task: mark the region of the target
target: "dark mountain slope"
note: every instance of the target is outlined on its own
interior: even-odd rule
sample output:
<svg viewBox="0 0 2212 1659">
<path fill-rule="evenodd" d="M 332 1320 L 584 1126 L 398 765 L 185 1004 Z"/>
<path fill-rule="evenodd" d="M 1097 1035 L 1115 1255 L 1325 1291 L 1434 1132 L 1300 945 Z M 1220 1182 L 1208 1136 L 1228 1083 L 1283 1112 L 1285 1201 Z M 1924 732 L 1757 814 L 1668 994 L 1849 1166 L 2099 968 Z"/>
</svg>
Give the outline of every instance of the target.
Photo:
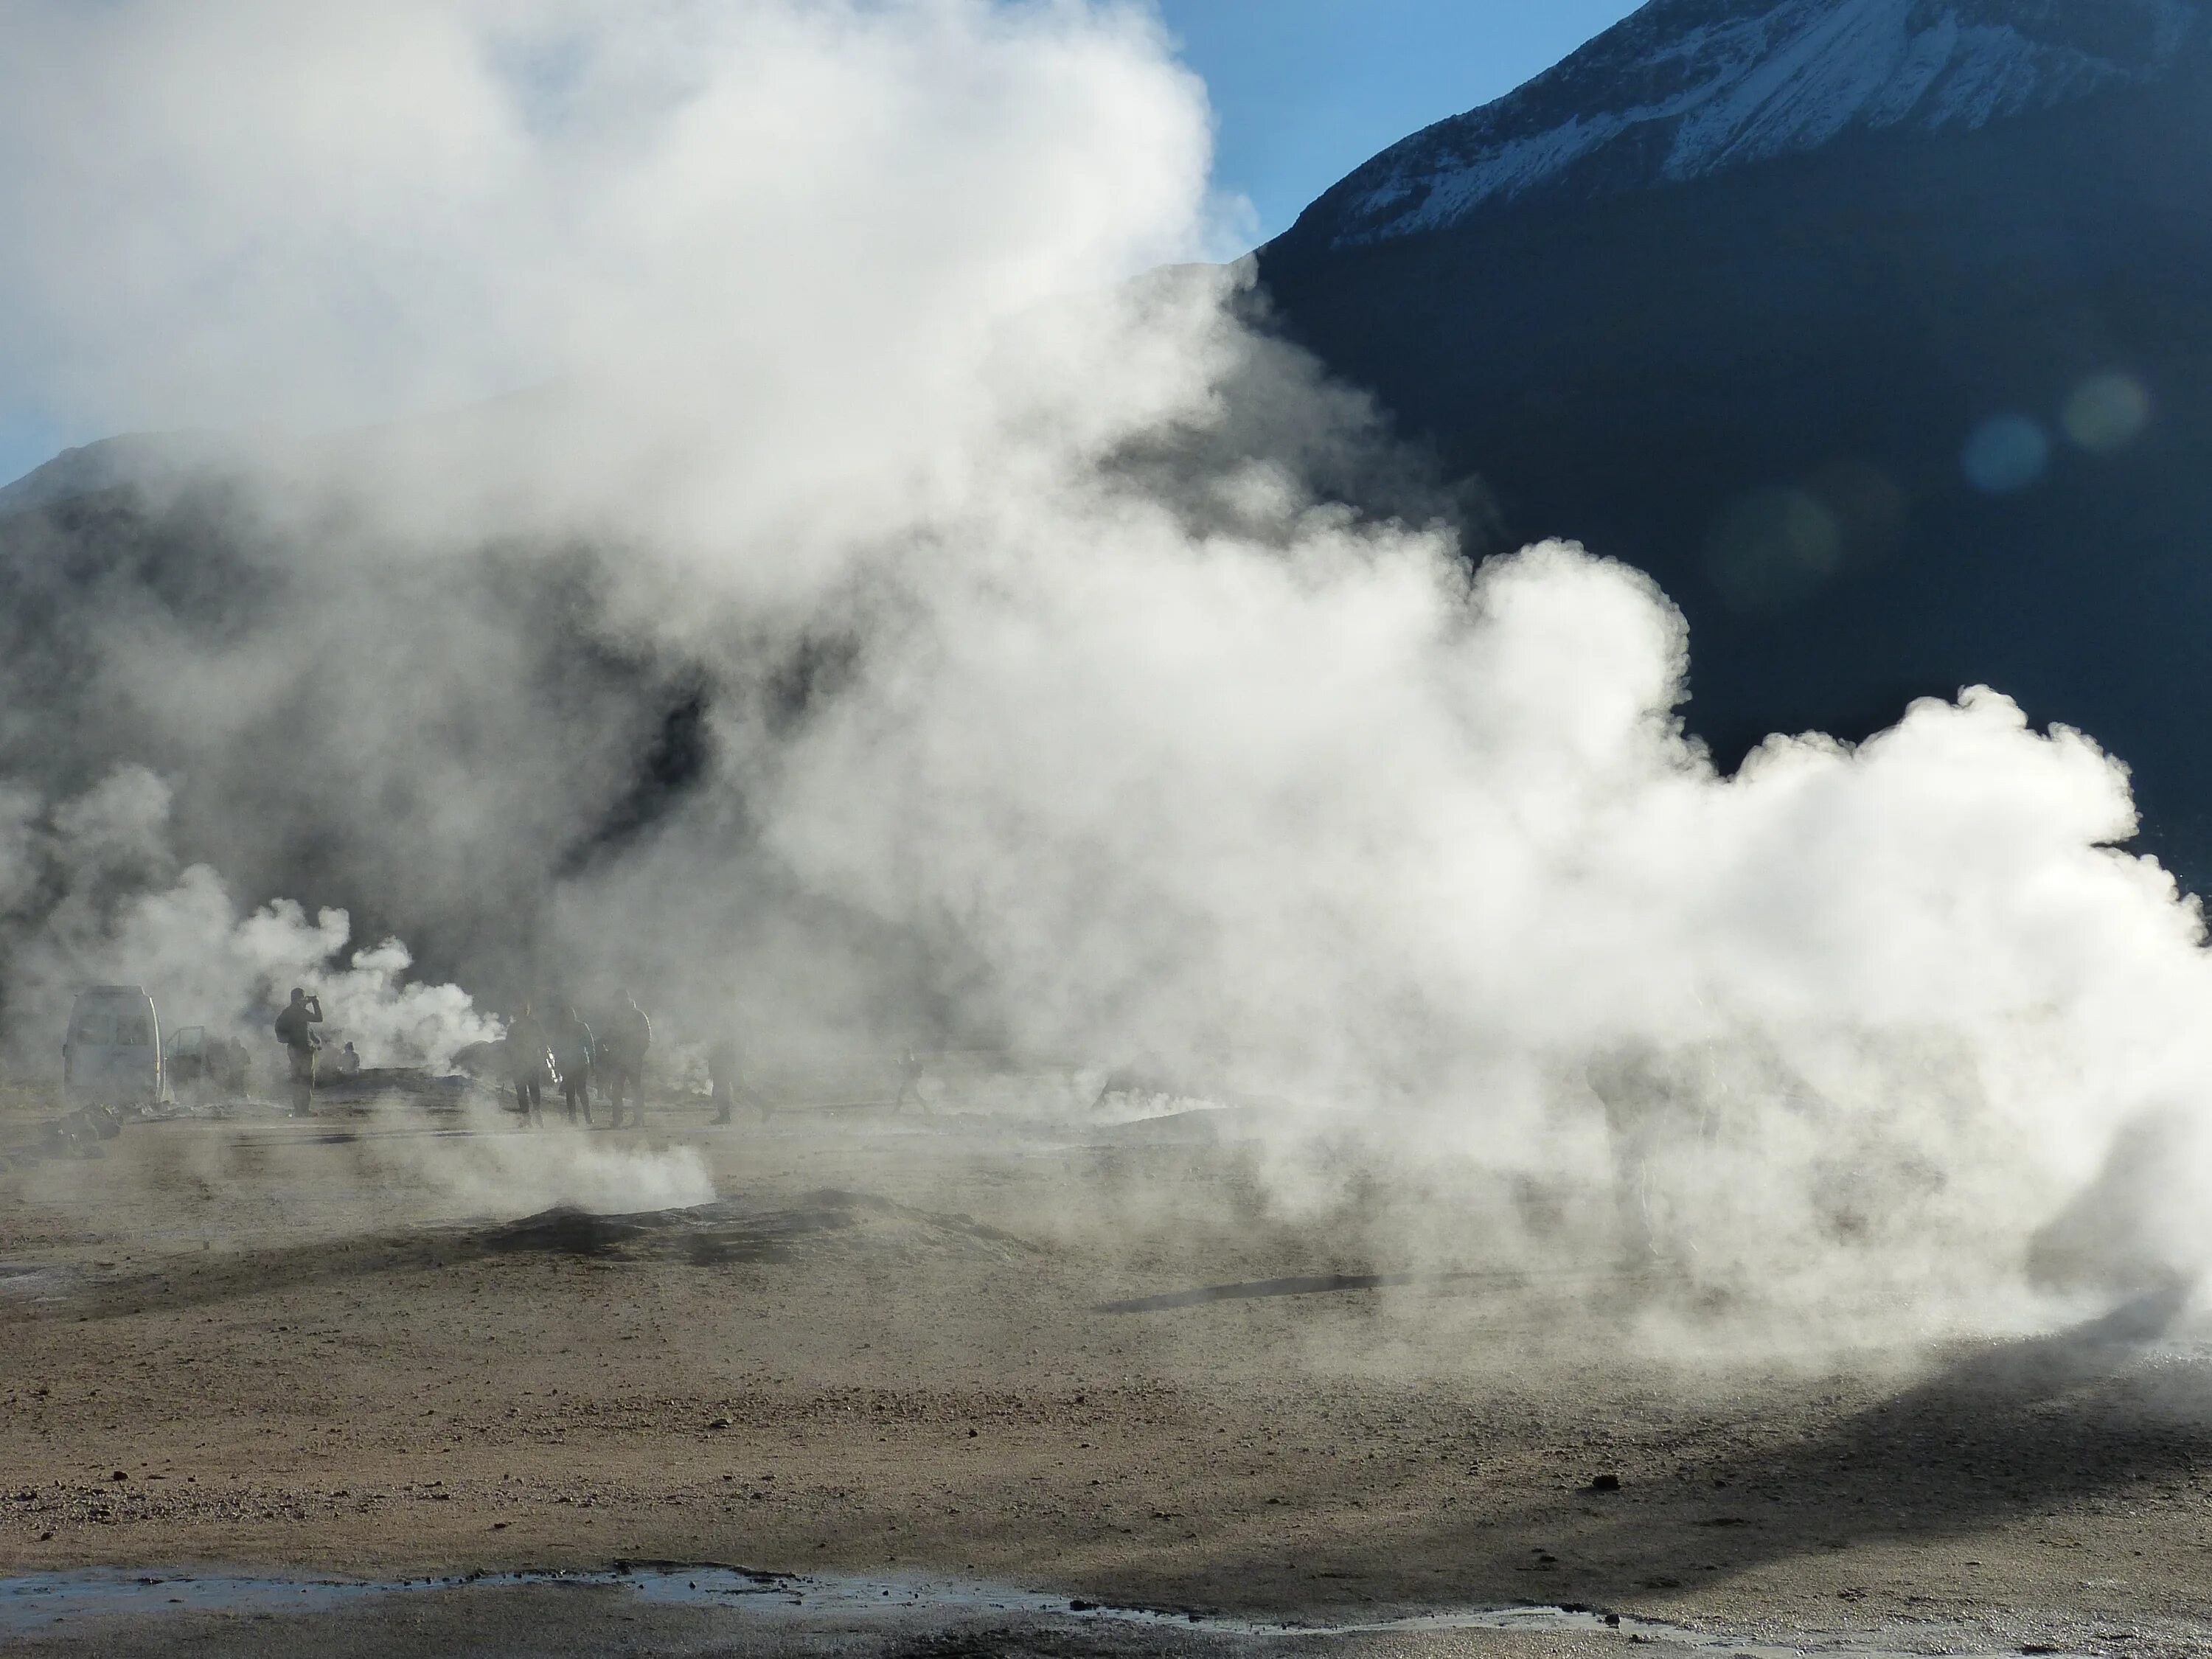
<svg viewBox="0 0 2212 1659">
<path fill-rule="evenodd" d="M 2194 56 L 2164 77 L 1968 130 L 1850 131 L 1814 150 L 1648 188 L 1496 207 L 1442 229 L 1346 241 L 1325 201 L 1260 256 L 1261 280 L 1285 329 L 1492 487 L 1512 537 L 1571 536 L 1650 569 L 1692 623 L 1692 724 L 1729 763 L 1765 732 L 1818 727 L 1857 737 L 1894 719 L 1910 698 L 1984 681 L 2018 696 L 2034 720 L 2079 724 L 2135 767 L 2152 846 L 2197 883 L 2212 877 L 2212 741 L 2199 734 L 2198 701 L 2212 684 L 2212 73 Z M 2037 422 L 2051 444 L 2035 477 L 2032 431 L 1984 423 L 2011 413 Z"/>
</svg>

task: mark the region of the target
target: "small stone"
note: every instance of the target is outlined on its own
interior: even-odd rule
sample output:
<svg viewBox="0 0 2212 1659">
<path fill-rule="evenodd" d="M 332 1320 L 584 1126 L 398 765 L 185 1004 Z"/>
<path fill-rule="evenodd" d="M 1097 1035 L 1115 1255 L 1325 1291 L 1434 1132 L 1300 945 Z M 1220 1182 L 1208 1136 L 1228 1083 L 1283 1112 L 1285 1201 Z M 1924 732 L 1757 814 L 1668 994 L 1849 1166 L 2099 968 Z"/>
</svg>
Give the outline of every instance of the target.
<svg viewBox="0 0 2212 1659">
<path fill-rule="evenodd" d="M 1077 1613 L 1096 1610 L 1098 1605 L 1096 1601 L 1078 1598 L 1069 1601 L 1069 1610 Z"/>
<path fill-rule="evenodd" d="M 125 1481 L 130 1478 L 125 1471 L 118 1469 L 113 1472 L 112 1478 L 113 1481 L 119 1482 Z"/>
<path fill-rule="evenodd" d="M 1589 1490 L 1594 1492 L 1618 1492 L 1623 1488 L 1619 1474 L 1608 1472 L 1598 1474 L 1590 1480 Z"/>
</svg>

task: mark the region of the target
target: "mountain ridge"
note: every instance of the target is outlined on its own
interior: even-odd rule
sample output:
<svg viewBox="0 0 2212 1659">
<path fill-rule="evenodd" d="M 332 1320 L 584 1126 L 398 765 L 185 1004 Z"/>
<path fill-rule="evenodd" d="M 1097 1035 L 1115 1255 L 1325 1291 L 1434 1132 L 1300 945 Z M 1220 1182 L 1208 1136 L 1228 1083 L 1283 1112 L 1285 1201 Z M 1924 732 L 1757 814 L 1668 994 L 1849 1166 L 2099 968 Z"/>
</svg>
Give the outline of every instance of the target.
<svg viewBox="0 0 2212 1659">
<path fill-rule="evenodd" d="M 2200 0 L 1654 0 L 1557 64 L 1494 102 L 1433 125 L 1378 154 L 1316 200 L 1285 236 L 1341 247 L 1443 229 L 1537 195 L 1589 196 L 1676 183 L 1820 148 L 1845 133 L 1905 126 L 1934 131 L 1967 129 L 2166 76 L 2185 58 L 2205 52 L 2212 25 Z"/>
</svg>

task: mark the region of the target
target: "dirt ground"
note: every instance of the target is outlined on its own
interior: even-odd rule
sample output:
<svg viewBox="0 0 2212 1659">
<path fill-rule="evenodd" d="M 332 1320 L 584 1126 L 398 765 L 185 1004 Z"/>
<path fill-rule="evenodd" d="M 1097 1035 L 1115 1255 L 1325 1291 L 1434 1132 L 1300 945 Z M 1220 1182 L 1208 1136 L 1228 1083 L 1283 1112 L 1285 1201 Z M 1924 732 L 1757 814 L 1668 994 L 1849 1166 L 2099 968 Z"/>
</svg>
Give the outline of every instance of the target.
<svg viewBox="0 0 2212 1659">
<path fill-rule="evenodd" d="M 1644 1616 L 1733 1641 L 1919 1651 L 2181 1653 L 2212 1648 L 2212 1334 L 2176 1301 L 2146 1298 L 2052 1335 L 1798 1358 L 1660 1353 L 1634 1334 L 1647 1287 L 1593 1262 L 1511 1273 L 1392 1249 L 1393 1231 L 1283 1213 L 1255 1188 L 1249 1120 L 1189 1114 L 1122 1123 L 855 1112 L 715 1127 L 686 1103 L 639 1133 L 437 1125 L 400 1113 L 131 1124 L 93 1155 L 17 1162 L 0 1176 L 0 1574 L 222 1567 L 373 1576 L 710 1561 L 810 1574 L 933 1574 L 1208 1615 L 1361 1624 L 1440 1607 L 1560 1603 Z M 491 1598 L 449 1628 L 449 1651 L 584 1651 L 588 1619 L 520 1640 Z M 1627 1637 L 1462 1634 L 1371 1651 L 1627 1652 Z M 605 1209 L 673 1209 L 617 1221 L 538 1212 L 573 1187 Z M 301 1651 L 295 1638 L 247 1633 L 193 1652 Z M 386 1651 L 338 1619 L 307 1650 Z M 671 1613 L 665 1651 L 724 1650 Z M 902 1636 L 948 1653 L 967 1638 Z M 69 1645 L 69 1628 L 14 1640 Z"/>
</svg>

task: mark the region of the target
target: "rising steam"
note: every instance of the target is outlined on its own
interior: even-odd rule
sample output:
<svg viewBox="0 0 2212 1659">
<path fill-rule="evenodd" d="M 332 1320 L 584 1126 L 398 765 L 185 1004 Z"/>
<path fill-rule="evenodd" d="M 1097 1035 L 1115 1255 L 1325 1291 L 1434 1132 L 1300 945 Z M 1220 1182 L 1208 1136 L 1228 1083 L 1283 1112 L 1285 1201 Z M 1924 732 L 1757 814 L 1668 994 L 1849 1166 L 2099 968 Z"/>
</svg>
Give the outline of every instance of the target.
<svg viewBox="0 0 2212 1659">
<path fill-rule="evenodd" d="M 1239 278 L 1210 255 L 1204 98 L 1142 9 L 1105 5 L 427 0 L 368 9 L 14 0 L 0 118 L 0 365 L 74 423 L 220 428 L 219 453 L 114 498 L 16 520 L 7 581 L 46 608 L 9 659 L 0 848 L 10 1048 L 38 1055 L 66 985 L 89 974 L 162 980 L 223 1011 L 310 972 L 374 1008 L 392 1054 L 436 1058 L 478 1030 L 460 993 L 411 983 L 403 946 L 351 956 L 337 899 L 479 987 L 630 982 L 697 1033 L 738 1022 L 758 1047 L 884 1047 L 915 1039 L 1146 1067 L 1198 1093 L 1276 1102 L 1280 1200 L 1326 1203 L 1346 1139 L 1421 1183 L 1478 1177 L 1612 1193 L 1607 1236 L 1713 1288 L 1788 1305 L 1902 1289 L 1948 1310 L 2039 1270 L 2060 1279 L 2098 1264 L 2098 1170 L 2142 1123 L 2194 1123 L 2208 1070 L 2201 914 L 2155 866 L 2113 848 L 2134 827 L 2125 776 L 2082 735 L 2039 732 L 1995 691 L 1917 707 L 1868 744 L 1778 737 L 1725 778 L 1679 727 L 1689 648 L 1680 614 L 1638 574 L 1560 544 L 1474 563 L 1453 500 L 1382 440 L 1371 410 L 1250 326 Z M 2178 1218 L 2133 1248 L 2134 1270 L 2195 1271 L 2212 1243 Z M 299 435 L 380 416 L 460 409 L 337 437 Z M 2196 1180 L 2202 1163 L 2136 1159 L 2148 1179 Z"/>
</svg>

